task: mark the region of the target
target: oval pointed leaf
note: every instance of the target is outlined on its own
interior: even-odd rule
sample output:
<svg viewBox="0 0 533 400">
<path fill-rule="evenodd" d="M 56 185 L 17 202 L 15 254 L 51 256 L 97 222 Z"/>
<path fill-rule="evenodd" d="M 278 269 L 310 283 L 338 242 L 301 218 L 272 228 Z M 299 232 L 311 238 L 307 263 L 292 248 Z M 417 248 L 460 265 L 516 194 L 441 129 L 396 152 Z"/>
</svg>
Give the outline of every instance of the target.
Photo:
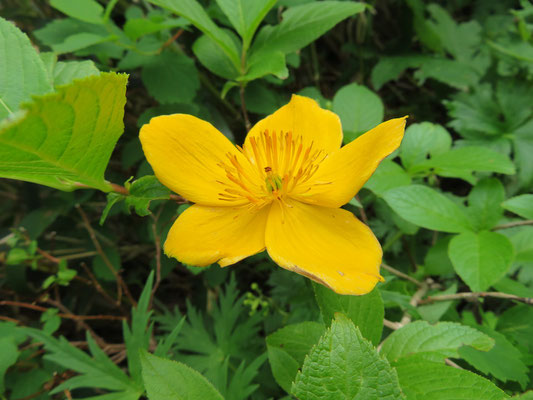
<svg viewBox="0 0 533 400">
<path fill-rule="evenodd" d="M 20 113 L 0 125 L 0 177 L 29 181 L 68 191 L 79 188 L 80 184 L 106 191 L 111 190 L 110 184 L 104 179 L 104 172 L 116 142 L 123 132 L 123 120 L 127 74 L 103 73 L 98 76 L 92 76 L 62 87 L 55 93 L 35 98 L 33 102 L 24 106 L 24 113 Z"/>
<path fill-rule="evenodd" d="M 502 207 L 522 217 L 529 219 L 533 219 L 533 194 L 525 194 L 518 196 L 514 197 L 507 200 L 502 203 Z"/>
<path fill-rule="evenodd" d="M 503 277 L 509 268 L 514 256 L 514 250 L 512 244 L 508 238 L 498 233 L 486 231 L 483 231 L 478 233 L 468 232 L 463 233 L 453 238 L 450 242 L 448 252 L 453 265 L 457 273 L 470 288 L 473 291 L 484 291 Z"/>
<path fill-rule="evenodd" d="M 447 232 L 463 232 L 470 229 L 470 224 L 466 216 L 458 206 L 448 198 L 436 191 L 428 187 L 420 185 L 410 185 L 391 189 L 382 196 L 392 209 L 403 218 L 414 224 L 430 229 Z"/>
<path fill-rule="evenodd" d="M 142 376 L 149 400 L 187 400 L 191 399 L 212 400 L 223 400 L 222 396 L 213 386 L 208 380 L 199 373 L 186 365 L 175 361 L 164 359 L 142 351 L 140 357 L 142 368 Z"/>
<path fill-rule="evenodd" d="M 478 350 L 487 351 L 491 349 L 494 343 L 491 338 L 473 328 L 453 322 L 441 322 L 434 325 L 431 325 L 425 321 L 418 321 L 408 324 L 389 335 L 382 345 L 381 354 L 385 355 L 390 362 L 395 362 L 402 358 L 415 354 L 430 353 L 433 355 L 437 354 L 443 359 L 449 357 L 458 357 L 458 350 L 460 346 L 468 345 L 473 347 Z"/>
<path fill-rule="evenodd" d="M 407 400 L 448 400 L 452 399 L 471 400 L 501 400 L 509 398 L 506 394 L 490 381 L 476 374 L 466 370 L 451 367 L 437 363 L 427 362 L 416 362 L 410 363 L 406 362 L 396 367 L 402 390 L 405 394 Z"/>
</svg>

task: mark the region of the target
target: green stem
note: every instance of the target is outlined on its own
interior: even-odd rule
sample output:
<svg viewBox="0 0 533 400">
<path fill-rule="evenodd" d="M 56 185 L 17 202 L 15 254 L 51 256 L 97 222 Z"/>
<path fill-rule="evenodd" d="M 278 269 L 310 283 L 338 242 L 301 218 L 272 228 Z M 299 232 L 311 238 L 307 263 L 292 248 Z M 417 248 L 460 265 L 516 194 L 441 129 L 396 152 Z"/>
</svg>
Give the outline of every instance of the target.
<svg viewBox="0 0 533 400">
<path fill-rule="evenodd" d="M 110 0 L 105 9 L 104 15 L 103 17 L 104 25 L 108 21 L 112 11 L 117 3 L 119 1 L 117 0 Z"/>
</svg>

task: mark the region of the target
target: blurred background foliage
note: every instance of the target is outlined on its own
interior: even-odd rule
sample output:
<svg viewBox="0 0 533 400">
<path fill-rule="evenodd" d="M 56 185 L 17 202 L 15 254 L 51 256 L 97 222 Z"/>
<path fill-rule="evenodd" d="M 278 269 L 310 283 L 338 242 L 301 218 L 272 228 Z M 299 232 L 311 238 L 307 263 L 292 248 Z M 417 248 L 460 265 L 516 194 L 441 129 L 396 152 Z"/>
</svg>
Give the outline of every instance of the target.
<svg viewBox="0 0 533 400">
<path fill-rule="evenodd" d="M 242 143 L 249 126 L 288 102 L 292 92 L 308 96 L 341 116 L 346 144 L 387 118 L 409 115 L 408 128 L 401 148 L 384 162 L 354 200 L 345 206 L 370 226 L 383 246 L 386 281 L 379 286 L 379 303 L 387 322 L 383 331 L 360 331 L 376 346 L 399 326 L 447 321 L 473 328 L 494 340 L 491 351 L 473 345 L 445 355 L 457 366 L 483 376 L 511 396 L 532 390 L 533 340 L 533 143 L 533 4 L 529 1 L 473 1 L 374 0 L 363 4 L 350 1 L 278 0 L 254 2 L 245 22 L 231 14 L 231 1 L 150 0 L 140 1 L 2 0 L 0 16 L 17 24 L 39 52 L 55 87 L 106 71 L 129 73 L 123 133 L 113 151 L 105 179 L 130 190 L 106 193 L 91 189 L 68 192 L 16 180 L 0 179 L 0 349 L 0 397 L 14 399 L 85 398 L 111 392 L 105 399 L 137 399 L 144 390 L 140 363 L 159 363 L 138 349 L 182 362 L 198 371 L 227 399 L 260 399 L 288 397 L 294 377 L 282 373 L 277 351 L 292 339 L 302 346 L 291 354 L 297 370 L 334 315 L 327 316 L 327 296 L 303 277 L 278 268 L 263 252 L 225 270 L 217 266 L 201 269 L 182 265 L 162 254 L 161 246 L 175 217 L 189 205 L 169 200 L 171 194 L 159 185 L 143 155 L 138 137 L 139 128 L 156 114 L 189 113 L 211 122 L 236 144 Z M 397 360 L 400 385 L 407 398 L 415 398 L 410 370 Z M 292 393 L 307 399 L 301 385 Z M 470 398 L 489 398 L 472 391 Z"/>
</svg>

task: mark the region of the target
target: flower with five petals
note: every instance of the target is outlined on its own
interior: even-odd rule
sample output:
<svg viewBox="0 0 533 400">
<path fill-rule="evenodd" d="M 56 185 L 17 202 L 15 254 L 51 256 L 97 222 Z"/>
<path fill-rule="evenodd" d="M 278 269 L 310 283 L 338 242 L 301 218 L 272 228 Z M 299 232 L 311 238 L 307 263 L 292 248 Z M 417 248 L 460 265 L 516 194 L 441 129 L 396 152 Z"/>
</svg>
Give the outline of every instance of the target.
<svg viewBox="0 0 533 400">
<path fill-rule="evenodd" d="M 155 117 L 140 130 L 140 137 L 144 153 L 158 179 L 167 187 L 195 204 L 182 213 L 170 229 L 164 247 L 165 253 L 189 265 L 206 266 L 216 262 L 225 267 L 266 249 L 271 258 L 281 267 L 299 273 L 340 293 L 358 295 L 368 293 L 382 278 L 379 273 L 382 255 L 380 244 L 369 228 L 348 211 L 339 207 L 350 201 L 372 174 L 382 160 L 399 146 L 404 132 L 405 118 L 392 119 L 381 124 L 341 148 L 342 129 L 339 117 L 331 111 L 321 109 L 314 100 L 294 94 L 289 103 L 256 124 L 249 132 L 242 147 L 234 145 L 209 123 L 190 115 L 178 114 Z"/>
</svg>

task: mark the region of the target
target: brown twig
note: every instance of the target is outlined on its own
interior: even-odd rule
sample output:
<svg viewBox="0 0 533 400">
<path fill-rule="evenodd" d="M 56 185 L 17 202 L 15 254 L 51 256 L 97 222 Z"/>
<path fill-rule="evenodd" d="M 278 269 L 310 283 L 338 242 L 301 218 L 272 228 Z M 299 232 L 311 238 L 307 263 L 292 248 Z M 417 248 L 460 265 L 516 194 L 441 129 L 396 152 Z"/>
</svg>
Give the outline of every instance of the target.
<svg viewBox="0 0 533 400">
<path fill-rule="evenodd" d="M 366 213 L 364 209 L 364 207 L 360 207 L 361 218 L 363 222 L 367 225 L 368 225 L 368 219 Z M 359 195 L 355 195 L 355 199 L 362 205 L 362 204 L 358 196 Z"/>
<path fill-rule="evenodd" d="M 122 316 L 98 315 L 77 315 L 70 313 L 58 313 L 57 315 L 62 318 L 82 321 L 85 320 L 123 320 L 126 318 Z M 27 303 L 16 301 L 4 300 L 0 302 L 0 306 L 7 306 L 20 307 L 34 310 L 36 311 L 45 312 L 49 310 L 49 308 L 29 303 Z M 49 299 L 50 305 L 52 302 L 57 303 Z"/>
<path fill-rule="evenodd" d="M 160 48 L 158 51 L 158 52 L 162 52 L 165 48 L 169 46 L 183 34 L 184 30 L 185 29 L 179 29 L 173 36 L 166 41 L 164 43 Z"/>
<path fill-rule="evenodd" d="M 86 229 L 88 232 L 92 242 L 104 262 L 114 276 L 117 282 L 117 304 L 120 304 L 121 296 L 123 290 L 126 296 L 132 305 L 136 307 L 137 303 L 131 294 L 127 285 L 124 281 L 121 276 L 116 270 L 111 262 L 103 250 L 99 242 L 87 216 L 78 203 L 76 207 L 81 216 Z"/>
<path fill-rule="evenodd" d="M 520 221 L 517 221 L 509 223 L 496 226 L 491 229 L 493 230 L 498 230 L 511 228 L 521 226 L 529 225 L 533 225 L 533 220 L 524 220 Z"/>
<path fill-rule="evenodd" d="M 117 303 L 118 302 L 114 299 L 105 291 L 89 268 L 86 264 L 82 262 L 81 264 L 80 264 L 86 273 L 88 275 L 93 286 L 107 301 L 116 306 L 119 306 L 123 312 L 121 305 Z"/>
<path fill-rule="evenodd" d="M 410 299 L 409 304 L 414 307 L 416 307 L 419 303 L 419 302 L 425 295 L 429 289 L 429 285 L 427 283 L 423 282 L 422 284 Z M 406 311 L 403 316 L 400 322 L 400 326 L 403 326 L 411 322 L 411 315 Z"/>
<path fill-rule="evenodd" d="M 413 283 L 418 286 L 422 286 L 425 284 L 424 283 L 390 266 L 382 263 L 381 265 L 383 269 L 384 269 L 397 276 L 407 280 Z"/>
<path fill-rule="evenodd" d="M 417 303 L 421 305 L 439 301 L 447 301 L 463 299 L 470 300 L 474 300 L 483 297 L 499 298 L 513 300 L 522 302 L 526 304 L 533 305 L 533 298 L 522 297 L 510 294 L 499 292 L 463 292 L 461 293 L 449 294 L 433 296 L 430 296 L 424 299 L 420 299 Z"/>
</svg>

